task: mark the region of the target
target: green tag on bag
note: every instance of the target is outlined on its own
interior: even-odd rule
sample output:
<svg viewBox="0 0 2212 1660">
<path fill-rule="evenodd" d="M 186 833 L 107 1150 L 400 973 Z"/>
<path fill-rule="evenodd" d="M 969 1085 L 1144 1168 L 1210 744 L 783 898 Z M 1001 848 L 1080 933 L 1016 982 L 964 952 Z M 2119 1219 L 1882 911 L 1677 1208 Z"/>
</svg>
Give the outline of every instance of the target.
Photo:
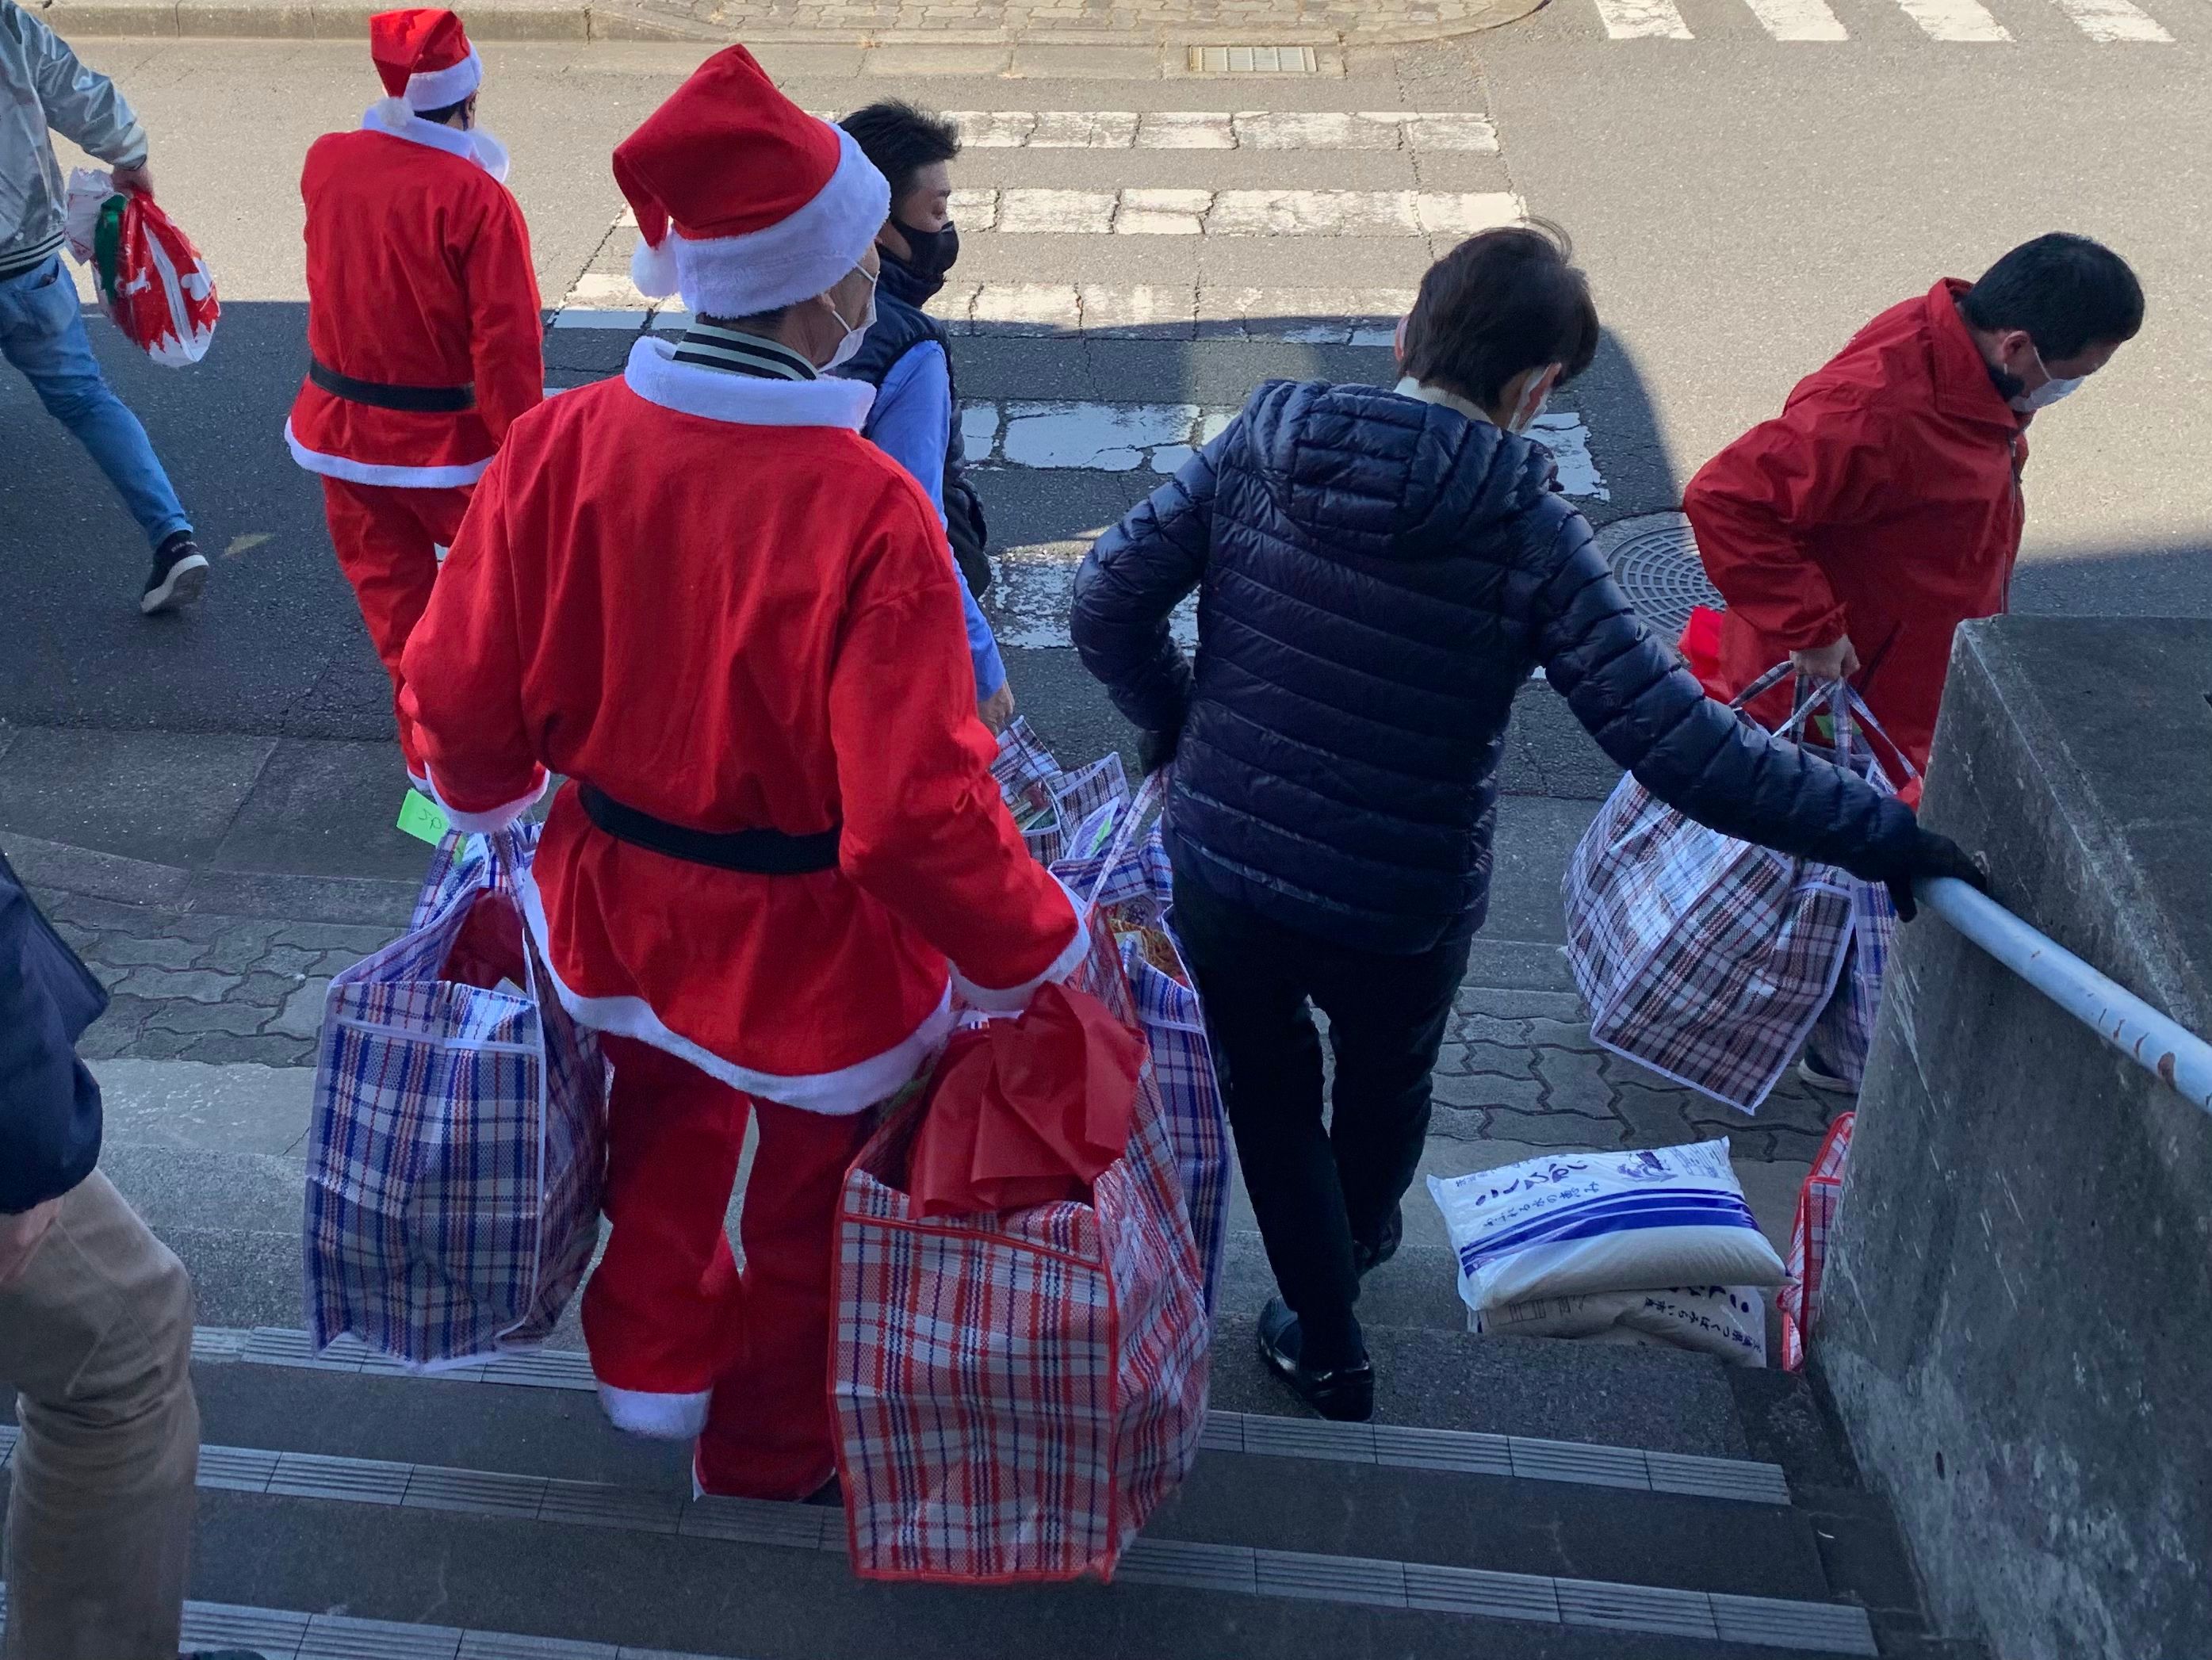
<svg viewBox="0 0 2212 1660">
<path fill-rule="evenodd" d="M 418 791 L 410 789 L 403 802 L 397 822 L 397 828 L 407 835 L 434 846 L 440 842 L 451 827 L 446 813 L 433 800 Z"/>
<path fill-rule="evenodd" d="M 108 198 L 102 205 L 95 224 L 94 272 L 96 286 L 104 302 L 111 308 L 118 302 L 117 274 L 122 217 L 126 203 L 123 194 L 118 193 Z"/>
</svg>

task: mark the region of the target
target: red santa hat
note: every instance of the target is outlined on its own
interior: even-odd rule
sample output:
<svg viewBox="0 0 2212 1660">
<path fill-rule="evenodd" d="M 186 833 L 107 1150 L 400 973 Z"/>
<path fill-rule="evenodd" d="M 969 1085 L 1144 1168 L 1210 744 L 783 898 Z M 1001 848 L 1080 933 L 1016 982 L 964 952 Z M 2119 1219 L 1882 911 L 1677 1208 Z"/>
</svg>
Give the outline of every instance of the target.
<svg viewBox="0 0 2212 1660">
<path fill-rule="evenodd" d="M 637 217 L 641 240 L 633 258 L 633 280 L 643 293 L 659 298 L 678 293 L 695 313 L 734 318 L 774 310 L 826 292 L 859 265 L 889 215 L 888 184 L 847 132 L 801 110 L 781 93 L 746 48 L 732 46 L 709 58 L 613 153 L 614 175 Z"/>
<path fill-rule="evenodd" d="M 416 112 L 444 108 L 461 102 L 477 90 L 483 79 L 482 62 L 455 13 L 447 9 L 412 9 L 374 14 L 369 20 L 371 55 L 388 96 Z"/>
</svg>

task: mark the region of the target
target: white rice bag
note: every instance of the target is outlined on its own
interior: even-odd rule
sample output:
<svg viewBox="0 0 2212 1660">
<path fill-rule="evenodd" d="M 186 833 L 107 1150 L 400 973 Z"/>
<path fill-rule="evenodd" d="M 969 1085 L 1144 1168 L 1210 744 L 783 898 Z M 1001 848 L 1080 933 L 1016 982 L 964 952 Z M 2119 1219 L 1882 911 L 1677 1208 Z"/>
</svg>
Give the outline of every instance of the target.
<svg viewBox="0 0 2212 1660">
<path fill-rule="evenodd" d="M 1619 1341 L 1628 1335 L 1711 1353 L 1733 1364 L 1758 1367 L 1765 1365 L 1765 1311 L 1763 1293 L 1756 1287 L 1711 1286 L 1539 1298 L 1469 1313 L 1469 1329 L 1481 1334 Z"/>
<path fill-rule="evenodd" d="M 1732 1170 L 1725 1139 L 1668 1148 L 1608 1152 L 1561 1152 L 1449 1180 L 1429 1177 L 1429 1189 L 1443 1213 L 1458 1262 L 1460 1296 L 1477 1313 L 1538 1298 L 1698 1286 L 1772 1286 L 1784 1282 L 1784 1267 L 1753 1218 Z"/>
</svg>

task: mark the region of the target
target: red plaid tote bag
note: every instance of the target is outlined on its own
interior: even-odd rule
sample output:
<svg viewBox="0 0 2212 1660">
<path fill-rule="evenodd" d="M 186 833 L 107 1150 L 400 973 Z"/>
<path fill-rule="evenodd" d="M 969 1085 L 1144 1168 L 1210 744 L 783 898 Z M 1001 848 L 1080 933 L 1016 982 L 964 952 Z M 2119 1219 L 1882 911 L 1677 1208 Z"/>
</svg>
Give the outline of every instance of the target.
<svg viewBox="0 0 2212 1660">
<path fill-rule="evenodd" d="M 1192 1465 L 1203 1427 L 1209 1340 L 1197 1260 L 1150 1068 L 1141 1081 L 1128 1152 L 1096 1182 L 1090 1202 L 1060 1202 L 998 1215 L 921 1219 L 899 1185 L 921 1100 L 890 1116 L 848 1173 L 840 1222 L 839 1308 L 832 1389 L 853 1565 L 862 1578 L 998 1583 L 1110 1577 L 1120 1554 Z M 1127 1021 L 1135 1011 L 1109 939 L 1099 929 L 1081 983 Z"/>
<path fill-rule="evenodd" d="M 1786 1266 L 1789 1278 L 1776 1294 L 1782 1333 L 1782 1365 L 1789 1371 L 1802 1371 L 1817 1310 L 1826 1241 L 1835 1220 L 1849 1156 L 1855 1113 L 1840 1114 L 1829 1128 L 1799 1195 Z"/>
<path fill-rule="evenodd" d="M 1631 776 L 1624 777 L 1578 843 L 1563 882 L 1570 965 L 1591 1016 L 1593 1040 L 1660 1074 L 1747 1113 L 1754 1112 L 1804 1044 L 1837 986 L 1856 930 L 1854 879 L 1844 872 L 1725 836 L 1656 800 Z M 1736 702 L 1740 708 L 1790 672 L 1785 664 L 1753 684 Z M 1814 710 L 1807 701 L 1781 730 L 1788 736 Z"/>
<path fill-rule="evenodd" d="M 513 897 L 535 841 L 534 827 L 484 838 L 449 836 L 435 854 L 424 895 L 428 920 L 332 980 L 321 1031 L 308 1160 L 305 1225 L 306 1307 L 315 1348 L 346 1332 L 413 1366 L 456 1365 L 543 1341 L 581 1278 L 596 1245 L 604 1143 L 605 1068 L 594 1039 L 562 1009 Z"/>
</svg>

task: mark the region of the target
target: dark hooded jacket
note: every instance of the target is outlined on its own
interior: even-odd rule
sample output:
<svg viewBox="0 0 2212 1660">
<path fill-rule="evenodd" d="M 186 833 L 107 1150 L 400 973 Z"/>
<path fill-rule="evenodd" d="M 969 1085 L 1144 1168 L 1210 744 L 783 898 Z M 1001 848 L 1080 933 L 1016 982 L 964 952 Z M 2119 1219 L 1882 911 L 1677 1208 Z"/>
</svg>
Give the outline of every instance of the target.
<svg viewBox="0 0 2212 1660">
<path fill-rule="evenodd" d="M 3 857 L 0 857 L 0 1213 L 21 1213 L 70 1191 L 92 1172 L 100 1144 L 101 1115 L 99 1086 L 74 1052 L 75 1042 L 107 1006 L 106 991 L 40 913 Z"/>
<path fill-rule="evenodd" d="M 1833 765 L 1759 732 L 1713 700 L 1645 627 L 1618 587 L 1584 518 L 1555 489 L 1552 456 L 1537 443 L 1454 410 L 1374 387 L 1273 381 L 1256 391 L 1233 424 L 1093 546 L 1078 575 L 1070 629 L 1085 663 L 1138 727 L 1179 738 L 1169 798 L 1168 842 L 1177 874 L 1279 923 L 1360 951 L 1411 955 L 1472 933 L 1486 914 L 1499 760 L 1515 696 L 1538 666 L 1609 756 L 1659 797 L 1718 830 L 1883 879 L 1903 866 L 1915 836 L 1911 812 Z M 1199 594 L 1195 665 L 1172 642 L 1169 613 L 1194 587 Z"/>
</svg>

